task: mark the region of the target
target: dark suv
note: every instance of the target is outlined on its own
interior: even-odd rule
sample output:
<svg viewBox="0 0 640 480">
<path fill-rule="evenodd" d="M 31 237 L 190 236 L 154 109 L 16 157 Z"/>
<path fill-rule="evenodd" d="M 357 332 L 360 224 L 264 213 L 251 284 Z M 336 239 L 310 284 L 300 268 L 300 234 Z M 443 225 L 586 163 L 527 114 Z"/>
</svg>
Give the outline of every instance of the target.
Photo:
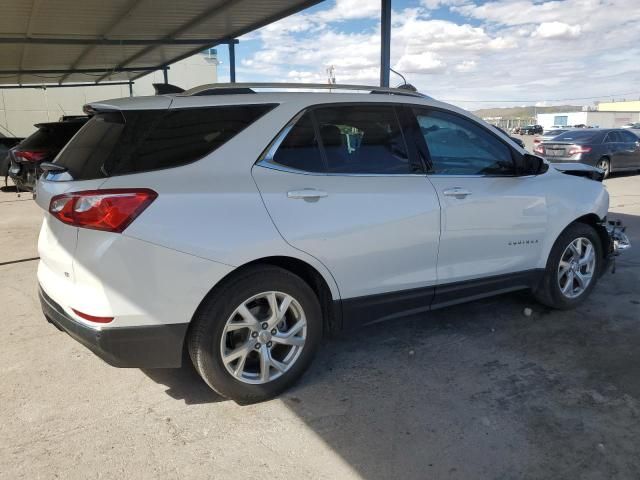
<svg viewBox="0 0 640 480">
<path fill-rule="evenodd" d="M 543 127 L 540 125 L 526 125 L 528 126 L 521 127 L 519 133 L 522 135 L 527 135 L 542 134 L 543 132 Z"/>
<path fill-rule="evenodd" d="M 578 162 L 598 167 L 604 171 L 606 178 L 611 172 L 636 170 L 640 169 L 640 138 L 630 131 L 623 129 L 585 129 L 568 131 L 557 136 L 552 140 L 544 142 L 535 147 L 534 151 L 551 162 Z"/>
<path fill-rule="evenodd" d="M 87 121 L 89 117 L 83 116 L 74 116 L 72 117 L 63 117 L 61 121 L 36 124 L 37 131 L 23 140 L 9 151 L 10 168 L 8 172 L 18 190 L 27 191 L 33 191 L 37 179 L 42 172 L 39 166 L 46 161 L 52 161 L 60 151 Z"/>
</svg>

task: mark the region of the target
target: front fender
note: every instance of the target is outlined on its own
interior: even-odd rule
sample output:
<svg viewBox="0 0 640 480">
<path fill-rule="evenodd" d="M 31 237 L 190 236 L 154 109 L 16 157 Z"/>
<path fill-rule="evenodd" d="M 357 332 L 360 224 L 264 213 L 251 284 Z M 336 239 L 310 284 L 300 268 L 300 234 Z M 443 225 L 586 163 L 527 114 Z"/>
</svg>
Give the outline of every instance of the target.
<svg viewBox="0 0 640 480">
<path fill-rule="evenodd" d="M 548 226 L 537 268 L 545 268 L 551 250 L 555 242 L 562 232 L 571 224 L 576 221 L 583 221 L 595 225 L 605 221 L 609 206 L 609 194 L 602 183 L 587 179 L 568 175 L 555 171 L 549 176 L 549 183 L 545 186 L 547 200 Z M 605 228 L 604 235 L 608 238 Z M 603 244 L 606 249 L 608 244 Z"/>
</svg>

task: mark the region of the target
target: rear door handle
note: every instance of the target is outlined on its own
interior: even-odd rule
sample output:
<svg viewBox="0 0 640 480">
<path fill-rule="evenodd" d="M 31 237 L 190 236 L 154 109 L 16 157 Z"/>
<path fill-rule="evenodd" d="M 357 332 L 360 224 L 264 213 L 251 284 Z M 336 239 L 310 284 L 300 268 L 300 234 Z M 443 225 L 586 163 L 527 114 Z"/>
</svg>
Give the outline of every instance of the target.
<svg viewBox="0 0 640 480">
<path fill-rule="evenodd" d="M 461 187 L 452 187 L 454 188 L 447 189 L 442 192 L 446 196 L 451 196 L 459 199 L 463 199 L 467 197 L 469 194 L 470 196 L 472 192 L 468 190 Z"/>
<path fill-rule="evenodd" d="M 309 189 L 293 190 L 287 192 L 287 197 L 293 199 L 318 200 L 316 199 L 327 197 L 329 193 L 315 189 Z"/>
</svg>

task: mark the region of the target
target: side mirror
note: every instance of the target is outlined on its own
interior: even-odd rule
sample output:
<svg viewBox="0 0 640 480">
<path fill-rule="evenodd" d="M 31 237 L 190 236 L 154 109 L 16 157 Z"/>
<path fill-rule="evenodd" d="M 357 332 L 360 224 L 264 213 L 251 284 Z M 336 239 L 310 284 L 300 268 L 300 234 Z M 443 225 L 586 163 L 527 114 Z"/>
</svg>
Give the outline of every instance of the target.
<svg viewBox="0 0 640 480">
<path fill-rule="evenodd" d="M 526 149 L 524 141 L 518 138 L 512 136 L 508 137 L 514 142 L 520 146 L 521 147 Z"/>
<path fill-rule="evenodd" d="M 521 156 L 518 167 L 519 175 L 524 176 L 533 175 L 537 175 L 545 173 L 548 169 L 548 164 L 540 157 L 527 153 L 526 153 Z"/>
</svg>

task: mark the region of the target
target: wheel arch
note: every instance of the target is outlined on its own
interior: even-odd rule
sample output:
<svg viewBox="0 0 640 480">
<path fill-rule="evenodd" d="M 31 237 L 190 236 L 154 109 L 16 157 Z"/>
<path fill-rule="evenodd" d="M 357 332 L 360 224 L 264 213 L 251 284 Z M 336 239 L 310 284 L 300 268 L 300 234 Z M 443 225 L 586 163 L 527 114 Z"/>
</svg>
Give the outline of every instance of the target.
<svg viewBox="0 0 640 480">
<path fill-rule="evenodd" d="M 195 317 L 207 298 L 208 298 L 229 281 L 249 269 L 261 266 L 275 266 L 291 272 L 301 278 L 317 295 L 322 309 L 324 332 L 333 333 L 340 330 L 342 326 L 342 312 L 340 299 L 335 282 L 332 289 L 329 282 L 334 282 L 332 276 L 328 281 L 319 270 L 306 261 L 293 257 L 280 255 L 258 258 L 239 266 L 230 272 L 214 285 L 203 298 L 194 313 Z"/>
<path fill-rule="evenodd" d="M 594 228 L 600 238 L 602 249 L 603 258 L 607 258 L 609 253 L 609 235 L 605 226 L 605 219 L 599 218 L 597 214 L 593 213 L 589 213 L 578 218 L 569 224 L 565 229 L 570 225 L 574 223 L 582 223 L 590 226 Z"/>
</svg>

